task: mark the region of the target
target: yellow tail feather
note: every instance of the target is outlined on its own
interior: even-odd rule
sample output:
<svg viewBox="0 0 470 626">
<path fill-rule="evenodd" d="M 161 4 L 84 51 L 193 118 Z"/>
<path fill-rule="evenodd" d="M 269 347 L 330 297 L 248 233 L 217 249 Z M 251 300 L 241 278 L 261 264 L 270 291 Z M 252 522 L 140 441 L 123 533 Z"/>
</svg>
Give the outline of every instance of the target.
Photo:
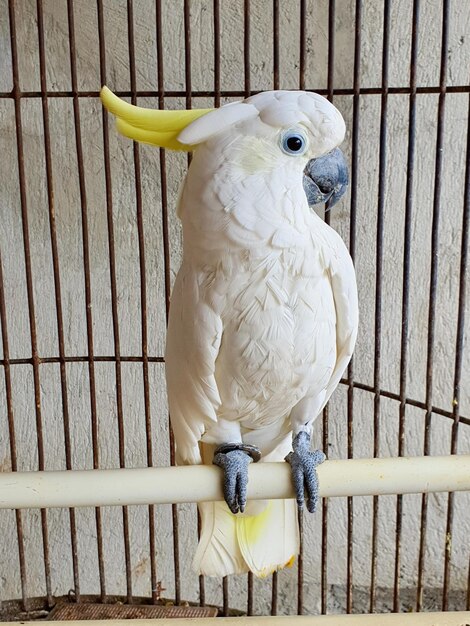
<svg viewBox="0 0 470 626">
<path fill-rule="evenodd" d="M 263 578 L 280 569 L 292 566 L 296 556 L 299 552 L 300 542 L 297 513 L 297 506 L 295 500 L 273 500 L 267 502 L 264 511 L 256 515 L 244 515 L 236 517 L 236 529 L 239 548 L 248 567 L 256 576 Z"/>
<path fill-rule="evenodd" d="M 280 569 L 292 566 L 300 548 L 300 543 L 296 500 L 276 500 L 264 502 L 264 509 L 254 514 L 233 515 L 224 502 L 199 503 L 199 509 L 201 516 L 201 537 L 194 561 L 194 568 L 199 573 L 210 576 L 223 576 L 251 571 L 258 577 L 263 578 Z M 255 509 L 249 504 L 247 508 Z"/>
</svg>

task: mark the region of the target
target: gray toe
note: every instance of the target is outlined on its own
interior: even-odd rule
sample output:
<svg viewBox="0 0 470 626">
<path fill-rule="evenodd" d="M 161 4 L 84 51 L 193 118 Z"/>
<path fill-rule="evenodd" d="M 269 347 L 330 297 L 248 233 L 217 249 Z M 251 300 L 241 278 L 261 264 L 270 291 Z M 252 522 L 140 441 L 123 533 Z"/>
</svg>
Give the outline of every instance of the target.
<svg viewBox="0 0 470 626">
<path fill-rule="evenodd" d="M 311 451 L 310 446 L 310 436 L 305 432 L 301 432 L 294 438 L 293 445 L 293 452 L 289 453 L 285 460 L 291 465 L 292 471 L 292 478 L 296 494 L 296 498 L 299 508 L 303 508 L 304 500 L 306 500 L 307 510 L 312 513 L 316 510 L 319 498 L 319 484 L 316 469 L 326 458 L 323 452 L 319 450 Z"/>
<path fill-rule="evenodd" d="M 252 458 L 246 453 L 240 450 L 232 450 L 228 452 L 219 452 L 214 455 L 213 463 L 224 470 L 223 487 L 224 497 L 227 505 L 233 514 L 244 511 L 246 504 L 248 477 L 248 465 L 252 462 Z"/>
</svg>

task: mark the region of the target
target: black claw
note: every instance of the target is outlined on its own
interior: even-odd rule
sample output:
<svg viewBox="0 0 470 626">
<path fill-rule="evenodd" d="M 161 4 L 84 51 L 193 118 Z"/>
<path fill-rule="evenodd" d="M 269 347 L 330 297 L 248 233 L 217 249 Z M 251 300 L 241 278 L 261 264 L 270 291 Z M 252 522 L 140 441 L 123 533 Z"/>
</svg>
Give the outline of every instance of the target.
<svg viewBox="0 0 470 626">
<path fill-rule="evenodd" d="M 246 499 L 248 479 L 248 466 L 253 460 L 251 456 L 242 450 L 237 449 L 224 452 L 216 452 L 213 459 L 213 463 L 223 469 L 224 473 L 223 490 L 226 503 L 233 514 L 244 511 L 246 504 Z"/>
<path fill-rule="evenodd" d="M 293 445 L 293 451 L 288 454 L 285 459 L 291 466 L 292 470 L 292 477 L 296 493 L 296 498 L 299 509 L 303 507 L 306 492 L 306 500 L 307 510 L 311 513 L 315 512 L 319 497 L 318 491 L 319 487 L 317 472 L 316 467 L 324 461 L 326 457 L 321 450 L 310 451 L 310 438 L 307 432 L 302 431 L 294 438 Z"/>
</svg>

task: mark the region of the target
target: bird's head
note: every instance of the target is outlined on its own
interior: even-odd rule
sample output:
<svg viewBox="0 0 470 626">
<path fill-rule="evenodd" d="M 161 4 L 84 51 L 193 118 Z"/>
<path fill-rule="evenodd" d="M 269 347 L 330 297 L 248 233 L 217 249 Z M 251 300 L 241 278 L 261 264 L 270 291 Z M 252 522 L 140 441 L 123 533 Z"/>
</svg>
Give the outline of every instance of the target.
<svg viewBox="0 0 470 626">
<path fill-rule="evenodd" d="M 295 91 L 273 91 L 259 93 L 240 102 L 231 103 L 218 109 L 196 109 L 184 111 L 150 110 L 131 105 L 118 98 L 104 86 L 101 95 L 104 106 L 117 117 L 117 127 L 122 134 L 132 139 L 175 150 L 199 151 L 207 155 L 211 153 L 217 158 L 221 157 L 239 171 L 241 176 L 276 176 L 282 173 L 301 177 L 308 204 L 311 206 L 328 201 L 331 208 L 345 192 L 348 182 L 348 171 L 344 156 L 337 146 L 342 142 L 345 132 L 344 120 L 339 112 L 328 100 L 313 92 Z"/>
</svg>

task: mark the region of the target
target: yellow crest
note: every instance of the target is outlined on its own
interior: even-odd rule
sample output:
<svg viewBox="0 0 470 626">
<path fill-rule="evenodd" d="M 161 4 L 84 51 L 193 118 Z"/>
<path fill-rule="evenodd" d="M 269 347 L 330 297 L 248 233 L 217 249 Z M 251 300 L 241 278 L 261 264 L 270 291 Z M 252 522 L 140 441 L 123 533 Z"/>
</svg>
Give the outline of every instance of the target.
<svg viewBox="0 0 470 626">
<path fill-rule="evenodd" d="M 158 110 L 148 109 L 132 105 L 119 98 L 104 85 L 99 94 L 104 107 L 116 117 L 116 127 L 121 134 L 133 140 L 175 150 L 191 151 L 194 146 L 184 144 L 178 141 L 177 137 L 187 126 L 200 117 L 214 110 L 212 109 L 198 109 L 174 111 L 170 110 Z"/>
</svg>

